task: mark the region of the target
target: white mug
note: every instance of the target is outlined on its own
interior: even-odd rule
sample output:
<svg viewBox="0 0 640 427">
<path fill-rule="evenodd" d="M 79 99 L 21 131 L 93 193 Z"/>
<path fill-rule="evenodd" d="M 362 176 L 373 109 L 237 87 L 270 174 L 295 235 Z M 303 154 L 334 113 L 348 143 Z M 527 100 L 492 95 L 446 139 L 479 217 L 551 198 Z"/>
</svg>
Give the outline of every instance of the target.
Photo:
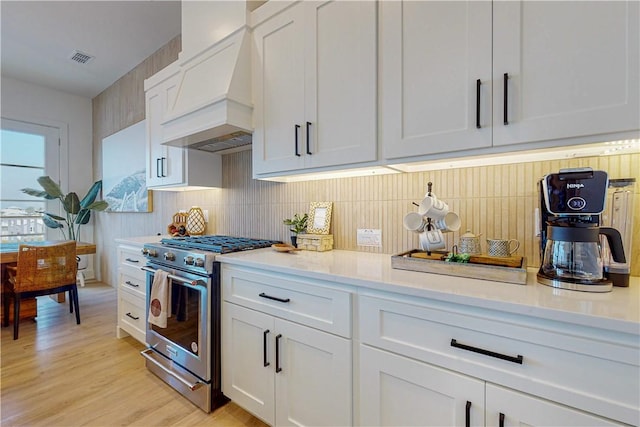
<svg viewBox="0 0 640 427">
<path fill-rule="evenodd" d="M 442 231 L 438 229 L 433 229 L 431 230 L 427 230 L 420 234 L 420 243 L 421 249 L 425 251 L 430 252 L 434 251 L 438 249 L 445 249 L 446 243 Z"/>
<path fill-rule="evenodd" d="M 427 221 L 425 217 L 419 213 L 415 212 L 411 212 L 406 214 L 403 220 L 404 227 L 408 230 L 418 233 L 422 233 L 426 229 Z"/>
<path fill-rule="evenodd" d="M 499 239 L 487 239 L 487 251 L 489 256 L 498 257 L 508 257 L 518 250 L 520 244 L 518 240 L 514 239 L 507 240 Z M 515 247 L 511 250 L 511 244 L 515 242 Z"/>
<path fill-rule="evenodd" d="M 434 219 L 440 219 L 444 218 L 449 211 L 449 207 L 448 204 L 436 198 L 436 197 L 432 195 L 430 196 L 426 196 L 421 202 L 419 206 L 419 213 L 427 217 Z"/>
<path fill-rule="evenodd" d="M 438 219 L 434 221 L 434 226 L 443 232 L 454 232 L 460 229 L 461 225 L 461 221 L 459 216 L 454 212 L 448 212 L 444 218 Z"/>
</svg>

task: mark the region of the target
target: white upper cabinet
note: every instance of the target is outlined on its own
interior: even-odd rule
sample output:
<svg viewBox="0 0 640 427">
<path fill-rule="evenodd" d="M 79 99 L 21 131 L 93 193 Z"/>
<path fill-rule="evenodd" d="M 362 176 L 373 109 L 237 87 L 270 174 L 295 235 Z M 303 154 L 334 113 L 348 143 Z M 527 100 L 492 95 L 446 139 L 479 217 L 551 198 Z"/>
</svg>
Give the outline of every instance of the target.
<svg viewBox="0 0 640 427">
<path fill-rule="evenodd" d="M 636 130 L 640 128 L 639 19 L 639 3 L 635 1 L 573 1 L 549 2 L 529 1 L 523 2 L 494 2 L 494 137 L 494 146 Z M 504 77 L 508 73 L 506 105 Z M 505 111 L 508 124 L 504 125 Z"/>
<path fill-rule="evenodd" d="M 256 176 L 377 160 L 376 116 L 376 2 L 314 1 L 296 3 L 257 25 L 254 30 L 254 103 L 253 168 Z"/>
<path fill-rule="evenodd" d="M 384 158 L 392 158 L 455 151 L 478 147 L 491 147 L 491 14 L 492 2 L 474 1 L 467 2 L 447 1 L 382 1 L 380 5 L 380 36 L 381 135 Z"/>
<path fill-rule="evenodd" d="M 175 100 L 179 84 L 179 74 L 171 71 L 175 69 L 173 64 L 157 73 L 159 83 L 147 89 L 145 93 L 146 123 L 147 128 L 146 165 L 146 181 L 148 189 L 177 189 L 209 187 L 218 187 L 222 186 L 221 163 L 221 158 L 219 154 L 196 151 L 164 145 L 164 137 L 162 124 L 170 107 Z"/>
<path fill-rule="evenodd" d="M 601 136 L 640 130 L 639 21 L 638 2 L 553 1 L 437 2 L 380 2 L 380 32 L 381 144 L 384 158 L 393 159 L 528 143 L 565 144 L 603 141 Z"/>
</svg>

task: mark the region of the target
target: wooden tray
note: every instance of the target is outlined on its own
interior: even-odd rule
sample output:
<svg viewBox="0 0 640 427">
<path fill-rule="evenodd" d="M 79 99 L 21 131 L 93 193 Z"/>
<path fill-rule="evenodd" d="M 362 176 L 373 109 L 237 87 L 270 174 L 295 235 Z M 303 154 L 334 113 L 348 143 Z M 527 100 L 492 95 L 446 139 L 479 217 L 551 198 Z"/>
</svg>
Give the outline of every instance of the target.
<svg viewBox="0 0 640 427">
<path fill-rule="evenodd" d="M 447 253 L 433 252 L 428 256 L 426 252 L 419 250 L 411 250 L 400 254 L 392 256 L 392 268 L 422 272 L 439 274 L 518 284 L 526 284 L 527 279 L 526 258 L 522 257 L 514 257 L 498 258 L 482 255 L 472 256 L 469 263 L 444 262 L 442 259 Z"/>
</svg>

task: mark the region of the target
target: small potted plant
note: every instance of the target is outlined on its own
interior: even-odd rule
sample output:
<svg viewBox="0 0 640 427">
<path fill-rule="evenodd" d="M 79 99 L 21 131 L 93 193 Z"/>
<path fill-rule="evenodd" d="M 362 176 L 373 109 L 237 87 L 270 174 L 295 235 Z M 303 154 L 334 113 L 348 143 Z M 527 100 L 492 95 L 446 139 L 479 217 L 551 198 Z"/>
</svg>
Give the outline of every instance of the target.
<svg viewBox="0 0 640 427">
<path fill-rule="evenodd" d="M 291 237 L 291 242 L 294 247 L 297 247 L 297 235 L 305 231 L 307 226 L 308 214 L 304 213 L 305 214 L 296 214 L 291 218 L 283 220 L 283 224 L 290 226 L 290 232 L 294 233 Z"/>
</svg>

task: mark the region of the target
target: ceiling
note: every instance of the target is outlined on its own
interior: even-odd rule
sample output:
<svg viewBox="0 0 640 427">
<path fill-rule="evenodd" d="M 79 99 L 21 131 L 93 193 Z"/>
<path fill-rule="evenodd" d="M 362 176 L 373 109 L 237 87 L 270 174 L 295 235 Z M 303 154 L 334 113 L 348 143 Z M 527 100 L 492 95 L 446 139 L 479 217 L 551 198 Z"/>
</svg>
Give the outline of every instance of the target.
<svg viewBox="0 0 640 427">
<path fill-rule="evenodd" d="M 69 1 L 13 1 L 1 0 L 0 4 L 1 26 L 1 75 L 13 78 L 88 98 L 93 98 L 181 32 L 181 10 L 180 1 L 91 1 L 87 0 Z M 70 59 L 75 50 L 95 57 L 83 65 Z"/>
</svg>

